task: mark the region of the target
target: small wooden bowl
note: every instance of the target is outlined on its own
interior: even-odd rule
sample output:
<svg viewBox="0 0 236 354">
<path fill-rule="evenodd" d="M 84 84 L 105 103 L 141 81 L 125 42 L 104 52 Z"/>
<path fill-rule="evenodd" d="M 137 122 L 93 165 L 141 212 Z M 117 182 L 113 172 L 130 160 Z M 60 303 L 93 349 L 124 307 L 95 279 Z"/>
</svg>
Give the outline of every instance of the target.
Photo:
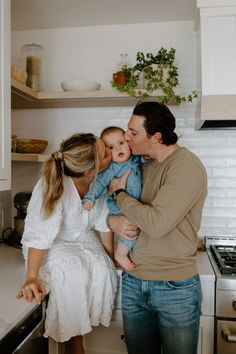
<svg viewBox="0 0 236 354">
<path fill-rule="evenodd" d="M 48 144 L 48 141 L 46 140 L 32 139 L 16 139 L 16 152 L 19 153 L 32 153 L 39 154 L 43 152 L 46 148 Z"/>
</svg>

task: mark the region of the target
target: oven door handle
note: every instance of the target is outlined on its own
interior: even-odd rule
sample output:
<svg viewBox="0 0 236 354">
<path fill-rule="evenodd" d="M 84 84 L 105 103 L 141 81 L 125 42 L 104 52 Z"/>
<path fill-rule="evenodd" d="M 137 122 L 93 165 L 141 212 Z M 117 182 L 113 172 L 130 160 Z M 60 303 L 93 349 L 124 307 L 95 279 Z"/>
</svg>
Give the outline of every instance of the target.
<svg viewBox="0 0 236 354">
<path fill-rule="evenodd" d="M 222 331 L 222 335 L 224 339 L 228 342 L 236 342 L 236 334 L 232 334 L 227 328 L 223 328 Z"/>
</svg>

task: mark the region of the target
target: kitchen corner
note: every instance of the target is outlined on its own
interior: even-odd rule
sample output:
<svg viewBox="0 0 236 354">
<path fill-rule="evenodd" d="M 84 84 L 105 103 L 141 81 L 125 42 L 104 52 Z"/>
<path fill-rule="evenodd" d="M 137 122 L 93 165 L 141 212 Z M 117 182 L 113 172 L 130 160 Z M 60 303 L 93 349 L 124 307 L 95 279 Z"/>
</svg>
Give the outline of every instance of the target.
<svg viewBox="0 0 236 354">
<path fill-rule="evenodd" d="M 1 113 L 0 120 L 0 214 L 0 270 L 1 292 L 0 317 L 0 354 L 13 354 L 13 349 L 5 352 L 2 347 L 2 341 L 10 332 L 11 338 L 24 329 L 25 320 L 35 314 L 40 321 L 36 336 L 46 342 L 46 349 L 23 349 L 26 354 L 64 354 L 64 344 L 42 338 L 46 301 L 40 306 L 16 300 L 16 295 L 23 282 L 25 267 L 21 250 L 1 243 L 7 234 L 2 232 L 14 228 L 17 217 L 14 198 L 20 193 L 31 193 L 38 179 L 42 164 L 65 138 L 77 132 L 92 132 L 98 136 L 105 127 L 112 125 L 127 129 L 127 123 L 137 99 L 124 92 L 120 92 L 111 87 L 112 73 L 117 70 L 120 53 L 128 52 L 128 58 L 132 67 L 137 50 L 154 53 L 161 47 L 174 47 L 177 51 L 176 61 L 180 76 L 182 94 L 197 89 L 200 99 L 178 105 L 171 105 L 170 110 L 176 118 L 176 130 L 181 146 L 185 146 L 200 158 L 207 170 L 208 178 L 208 193 L 204 207 L 199 235 L 202 241 L 208 238 L 232 238 L 236 253 L 236 141 L 235 137 L 236 119 L 236 0 L 196 0 L 166 1 L 126 2 L 125 7 L 119 2 L 112 6 L 103 0 L 95 12 L 93 1 L 55 0 L 38 2 L 23 0 L 0 0 L 1 17 L 0 40 L 0 61 L 4 64 L 0 68 L 0 82 L 3 88 L 0 98 Z M 209 246 L 198 250 L 197 262 L 202 286 L 202 297 L 199 338 L 197 354 L 236 354 L 236 270 L 231 274 L 221 274 Z M 121 311 L 121 296 L 122 268 L 117 270 L 120 282 L 110 328 L 98 327 L 84 337 L 85 354 L 127 354 L 124 338 Z M 40 43 L 45 50 L 42 58 L 40 91 L 35 91 L 17 79 L 10 80 L 11 63 L 25 69 L 26 61 L 21 49 L 26 43 Z M 20 138 L 46 139 L 48 146 L 45 154 L 23 154 L 11 151 L 11 134 Z M 61 91 L 61 82 L 70 77 L 95 80 L 101 83 L 101 90 L 87 91 Z M 143 11 L 133 11 L 133 6 L 140 8 L 142 2 Z M 220 240 L 222 246 L 228 246 L 227 242 Z M 18 349 L 14 354 L 23 354 Z M 64 3 L 65 11 L 60 7 Z M 73 6 L 78 6 L 76 12 Z"/>
</svg>

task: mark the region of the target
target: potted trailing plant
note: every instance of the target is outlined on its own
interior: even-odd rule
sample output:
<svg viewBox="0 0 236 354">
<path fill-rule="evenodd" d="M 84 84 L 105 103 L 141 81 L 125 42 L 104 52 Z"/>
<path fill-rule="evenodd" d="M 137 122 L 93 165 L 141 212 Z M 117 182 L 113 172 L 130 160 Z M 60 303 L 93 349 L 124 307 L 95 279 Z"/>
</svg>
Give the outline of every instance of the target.
<svg viewBox="0 0 236 354">
<path fill-rule="evenodd" d="M 189 95 L 185 96 L 177 95 L 174 90 L 179 84 L 178 73 L 178 69 L 174 62 L 176 50 L 172 47 L 169 51 L 162 46 L 156 55 L 149 53 L 145 54 L 139 50 L 136 55 L 136 64 L 132 67 L 123 66 L 122 69 L 126 78 L 126 82 L 121 84 L 112 79 L 111 86 L 122 92 L 126 92 L 130 95 L 136 97 L 146 98 L 152 94 L 157 90 L 161 93 L 155 98 L 161 103 L 167 104 L 173 101 L 177 103 L 186 102 L 192 102 L 192 100 L 198 97 L 197 91 L 192 91 Z"/>
</svg>

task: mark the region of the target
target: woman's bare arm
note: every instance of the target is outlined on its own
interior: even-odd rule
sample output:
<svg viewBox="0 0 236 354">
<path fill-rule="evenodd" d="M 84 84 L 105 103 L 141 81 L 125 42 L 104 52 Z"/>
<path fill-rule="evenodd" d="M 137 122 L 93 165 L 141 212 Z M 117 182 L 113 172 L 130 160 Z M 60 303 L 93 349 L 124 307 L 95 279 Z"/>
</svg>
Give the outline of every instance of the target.
<svg viewBox="0 0 236 354">
<path fill-rule="evenodd" d="M 35 298 L 37 303 L 41 303 L 41 302 L 44 298 L 46 294 L 46 289 L 44 284 L 38 281 L 38 273 L 46 252 L 46 250 L 44 250 L 33 248 L 29 248 L 28 261 L 27 266 L 27 270 L 24 283 L 22 287 L 17 295 L 17 299 L 23 298 L 26 302 L 31 302 Z"/>
</svg>

